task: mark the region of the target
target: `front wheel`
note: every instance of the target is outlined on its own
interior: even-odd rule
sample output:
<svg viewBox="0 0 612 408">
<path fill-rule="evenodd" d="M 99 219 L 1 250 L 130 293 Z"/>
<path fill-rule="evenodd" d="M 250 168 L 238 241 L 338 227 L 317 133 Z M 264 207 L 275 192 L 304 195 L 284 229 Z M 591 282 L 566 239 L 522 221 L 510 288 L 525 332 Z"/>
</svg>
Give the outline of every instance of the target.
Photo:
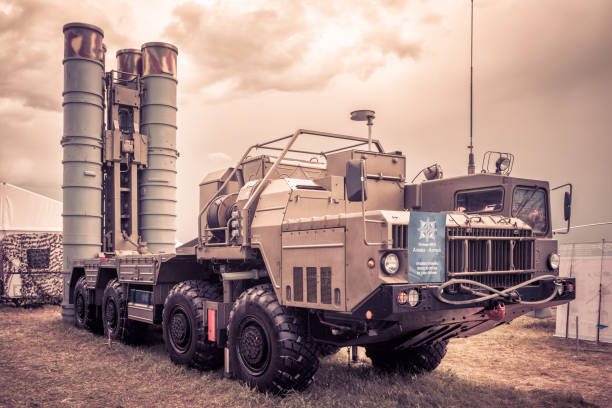
<svg viewBox="0 0 612 408">
<path fill-rule="evenodd" d="M 319 364 L 316 345 L 307 335 L 303 319 L 298 311 L 280 306 L 272 287 L 268 284 L 254 286 L 244 292 L 236 301 L 230 314 L 228 329 L 228 344 L 232 366 L 236 377 L 262 392 L 281 393 L 289 389 L 303 390 L 310 384 Z"/>
<path fill-rule="evenodd" d="M 413 374 L 421 374 L 432 371 L 440 364 L 447 351 L 448 339 L 431 344 L 402 350 L 392 350 L 383 346 L 375 345 L 366 348 L 366 354 L 372 361 L 373 366 L 384 371 L 392 371 L 405 372 Z"/>
</svg>

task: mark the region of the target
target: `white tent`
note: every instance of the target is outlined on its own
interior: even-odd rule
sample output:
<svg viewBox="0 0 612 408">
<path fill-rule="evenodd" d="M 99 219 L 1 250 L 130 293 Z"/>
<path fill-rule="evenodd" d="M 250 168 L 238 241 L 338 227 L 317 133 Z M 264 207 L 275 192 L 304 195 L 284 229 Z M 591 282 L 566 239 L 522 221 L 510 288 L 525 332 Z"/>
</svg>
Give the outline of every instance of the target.
<svg viewBox="0 0 612 408">
<path fill-rule="evenodd" d="M 52 199 L 13 185 L 4 182 L 0 182 L 0 238 L 12 233 L 33 232 L 62 232 L 62 202 Z"/>
</svg>

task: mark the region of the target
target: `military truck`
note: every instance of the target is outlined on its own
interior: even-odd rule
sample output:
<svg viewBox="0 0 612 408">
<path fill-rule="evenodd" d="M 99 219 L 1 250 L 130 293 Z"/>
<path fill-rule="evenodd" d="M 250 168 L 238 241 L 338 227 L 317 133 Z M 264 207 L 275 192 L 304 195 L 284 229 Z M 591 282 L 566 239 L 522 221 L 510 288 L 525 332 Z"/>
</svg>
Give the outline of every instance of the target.
<svg viewBox="0 0 612 408">
<path fill-rule="evenodd" d="M 210 173 L 200 185 L 200 206 L 197 238 L 175 249 L 151 249 L 174 228 L 172 214 L 160 207 L 176 202 L 167 196 L 172 179 L 159 180 L 173 171 L 158 167 L 156 154 L 171 162 L 176 156 L 172 147 L 158 145 L 160 140 L 169 140 L 175 127 L 168 108 L 172 103 L 150 102 L 151 97 L 163 98 L 175 81 L 176 49 L 167 44 L 147 43 L 142 50 L 142 67 L 121 59 L 138 57 L 136 50 L 119 51 L 119 71 L 105 74 L 101 95 L 106 95 L 106 131 L 92 130 L 87 139 L 99 138 L 101 209 L 99 232 L 101 250 L 93 256 L 71 256 L 66 267 L 64 315 L 68 321 L 73 304 L 75 326 L 95 330 L 102 327 L 106 336 L 116 341 L 127 339 L 148 325 L 162 325 L 165 347 L 173 362 L 208 370 L 223 366 L 225 374 L 237 378 L 262 391 L 277 392 L 308 387 L 323 355 L 343 346 L 363 346 L 374 367 L 418 374 L 436 369 L 445 354 L 449 339 L 474 335 L 510 321 L 530 311 L 570 302 L 575 296 L 575 279 L 558 277 L 559 258 L 556 241 L 551 238 L 549 217 L 543 228 L 521 215 L 536 194 L 543 194 L 549 216 L 548 184 L 491 173 L 412 184 L 406 182 L 406 156 L 398 151 L 385 151 L 380 140 L 304 129 L 248 148 L 235 166 Z M 68 51 L 64 62 L 84 65 L 68 68 L 65 98 L 80 84 L 100 53 L 88 54 Z M 101 29 L 80 23 L 66 25 L 67 49 L 94 38 L 86 51 L 99 49 Z M 88 114 L 89 104 L 77 113 L 66 109 L 65 103 L 65 162 L 83 143 L 76 134 L 67 134 L 66 127 Z M 95 177 L 78 168 L 65 170 L 65 185 L 74 181 L 71 190 Z M 80 196 L 64 198 L 66 217 L 85 217 L 75 209 Z M 68 230 L 65 245 L 78 245 Z M 75 98 L 69 102 L 80 108 L 83 99 Z M 488 191 L 502 200 L 489 202 Z M 94 82 L 102 70 L 90 75 Z"/>
</svg>

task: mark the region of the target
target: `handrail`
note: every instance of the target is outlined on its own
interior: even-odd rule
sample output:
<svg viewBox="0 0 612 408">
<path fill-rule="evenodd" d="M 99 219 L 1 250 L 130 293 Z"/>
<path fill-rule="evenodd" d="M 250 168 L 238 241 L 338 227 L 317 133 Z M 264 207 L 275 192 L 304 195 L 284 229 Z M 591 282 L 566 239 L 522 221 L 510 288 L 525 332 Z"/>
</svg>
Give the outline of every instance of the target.
<svg viewBox="0 0 612 408">
<path fill-rule="evenodd" d="M 368 143 L 368 138 L 364 138 L 355 136 L 346 135 L 334 133 L 317 131 L 304 129 L 300 129 L 295 133 L 306 134 L 317 136 L 339 139 L 357 141 L 366 144 Z M 286 136 L 274 139 L 273 140 L 256 145 L 258 147 L 264 147 L 271 144 L 290 138 L 296 134 Z M 376 145 L 380 153 L 384 153 L 384 150 L 379 140 L 373 138 L 372 143 Z M 307 152 L 313 154 L 317 154 L 322 153 L 320 152 Z M 353 146 L 347 146 L 346 148 L 355 147 Z M 338 151 L 335 149 L 331 151 Z M 326 154 L 330 152 L 323 152 Z"/>
<path fill-rule="evenodd" d="M 273 173 L 284 158 L 292 145 L 300 134 L 302 134 L 303 130 L 299 128 L 293 135 L 289 140 L 287 144 L 284 149 L 260 182 L 256 186 L 254 191 L 250 195 L 242 211 L 245 211 L 247 214 L 250 207 L 265 185 L 270 178 L 272 173 Z"/>
<path fill-rule="evenodd" d="M 363 231 L 364 237 L 363 241 L 366 246 L 376 246 L 383 245 L 385 242 L 368 242 L 367 237 L 367 229 L 366 222 L 375 223 L 380 223 L 384 224 L 387 222 L 380 220 L 376 220 L 366 219 L 365 206 L 365 184 L 367 180 L 367 173 L 364 159 L 361 159 L 361 163 L 360 170 L 361 173 L 360 177 L 361 181 L 361 203 L 362 211 Z"/>
</svg>

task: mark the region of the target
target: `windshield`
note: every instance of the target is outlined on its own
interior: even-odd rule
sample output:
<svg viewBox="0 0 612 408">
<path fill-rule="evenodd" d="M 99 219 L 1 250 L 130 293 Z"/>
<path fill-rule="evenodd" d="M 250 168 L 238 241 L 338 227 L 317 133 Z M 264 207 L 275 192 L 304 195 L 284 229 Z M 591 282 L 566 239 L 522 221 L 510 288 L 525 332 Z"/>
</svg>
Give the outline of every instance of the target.
<svg viewBox="0 0 612 408">
<path fill-rule="evenodd" d="M 512 205 L 512 216 L 520 219 L 530 225 L 535 233 L 540 234 L 547 232 L 547 215 L 546 194 L 545 190 L 532 188 L 519 187 L 514 190 Z"/>
<path fill-rule="evenodd" d="M 496 212 L 502 210 L 503 206 L 503 190 L 500 188 L 491 188 L 491 189 L 471 191 L 458 192 L 456 198 L 455 209 L 462 212 L 471 213 L 475 212 L 484 213 Z"/>
</svg>

